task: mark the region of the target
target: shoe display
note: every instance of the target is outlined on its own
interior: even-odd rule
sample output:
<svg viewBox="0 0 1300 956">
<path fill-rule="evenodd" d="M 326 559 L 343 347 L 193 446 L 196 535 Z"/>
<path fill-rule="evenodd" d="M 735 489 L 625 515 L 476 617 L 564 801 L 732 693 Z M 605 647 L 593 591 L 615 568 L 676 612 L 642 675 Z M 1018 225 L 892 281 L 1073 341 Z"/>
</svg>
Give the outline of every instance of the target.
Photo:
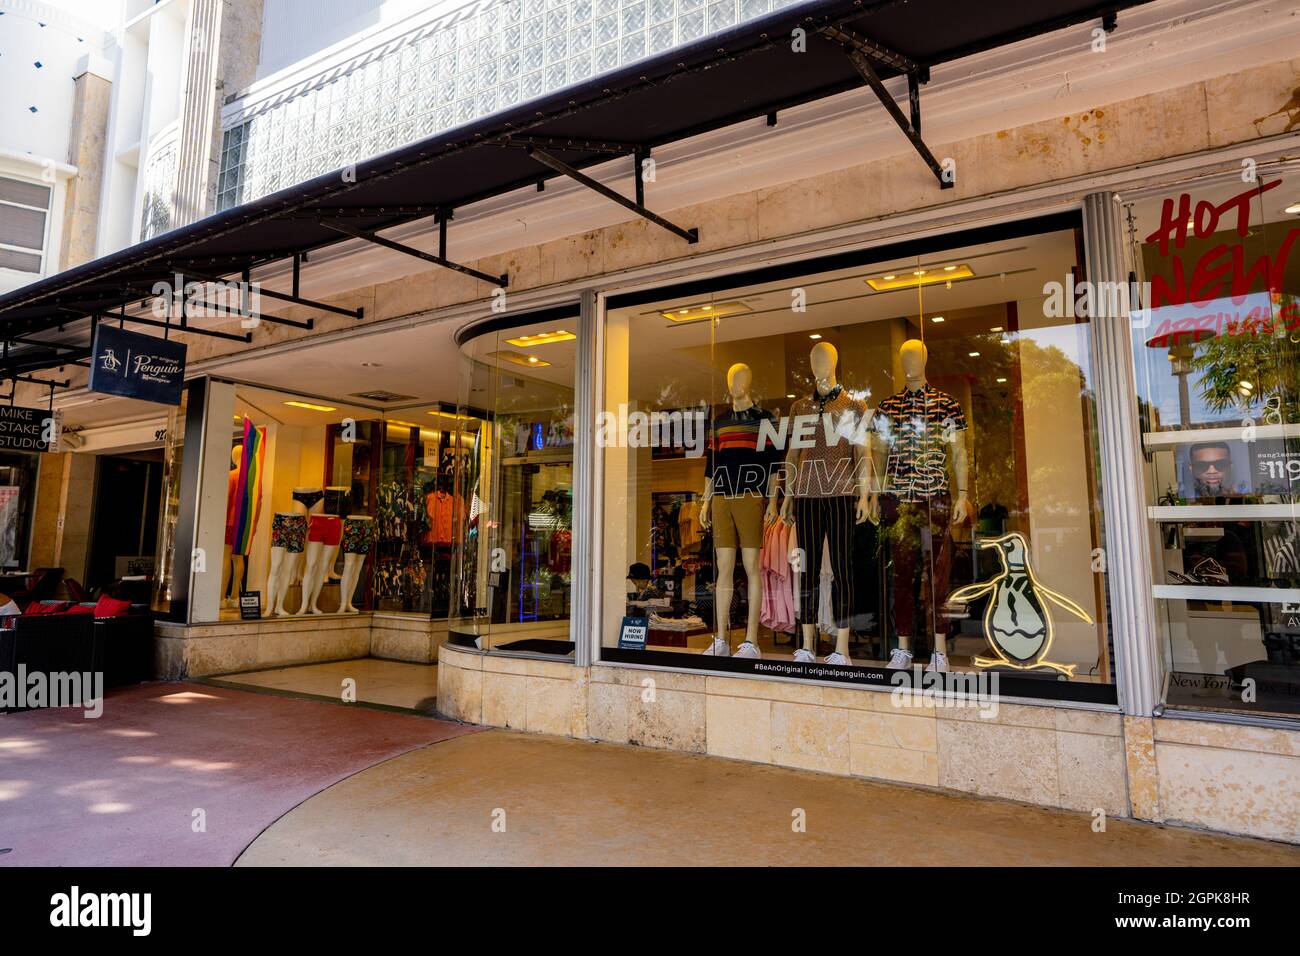
<svg viewBox="0 0 1300 956">
<path fill-rule="evenodd" d="M 913 659 L 913 655 L 910 651 L 899 648 L 895 648 L 887 665 L 887 669 L 907 669 L 911 667 Z"/>
<path fill-rule="evenodd" d="M 795 662 L 804 663 L 815 663 L 815 656 L 808 650 L 801 648 L 795 651 L 793 658 Z"/>
<path fill-rule="evenodd" d="M 852 666 L 851 659 L 837 652 L 833 652 L 823 659 L 823 663 L 828 664 L 842 666 Z"/>
<path fill-rule="evenodd" d="M 713 656 L 726 657 L 730 656 L 730 647 L 728 642 L 719 637 L 715 637 L 710 647 L 703 652 L 703 656 Z"/>
<path fill-rule="evenodd" d="M 757 645 L 749 641 L 744 641 L 737 649 L 733 656 L 738 658 L 761 659 L 761 653 Z"/>
<path fill-rule="evenodd" d="M 925 668 L 925 672 L 944 672 L 948 671 L 948 660 L 946 654 L 938 652 L 934 652 L 930 661 Z"/>
</svg>

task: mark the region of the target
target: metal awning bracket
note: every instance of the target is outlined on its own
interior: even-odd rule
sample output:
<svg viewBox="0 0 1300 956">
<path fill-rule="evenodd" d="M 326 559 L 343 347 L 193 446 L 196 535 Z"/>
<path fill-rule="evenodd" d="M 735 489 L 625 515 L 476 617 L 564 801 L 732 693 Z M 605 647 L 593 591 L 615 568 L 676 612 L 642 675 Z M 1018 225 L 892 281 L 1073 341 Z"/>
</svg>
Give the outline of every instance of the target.
<svg viewBox="0 0 1300 956">
<path fill-rule="evenodd" d="M 846 28 L 831 26 L 824 26 L 818 29 L 823 36 L 842 47 L 853 66 L 893 119 L 934 174 L 941 188 L 953 188 L 955 181 L 934 156 L 921 137 L 920 86 L 929 80 L 928 68 L 905 56 L 882 46 Z M 876 65 L 882 65 L 901 72 L 908 78 L 910 120 L 903 112 L 885 87 L 876 69 Z"/>
<path fill-rule="evenodd" d="M 494 285 L 505 287 L 508 283 L 508 274 L 504 273 L 499 276 L 493 276 L 467 266 L 450 261 L 445 257 L 446 237 L 446 222 L 451 216 L 450 211 L 444 210 L 438 213 L 439 223 L 440 250 L 443 254 L 437 255 L 385 238 L 373 232 L 357 228 L 341 222 L 321 221 L 320 225 L 356 239 L 361 239 L 372 243 L 473 277 Z"/>
<path fill-rule="evenodd" d="M 643 155 L 648 156 L 648 150 L 638 149 L 633 153 L 637 160 L 635 176 L 637 199 L 631 200 L 567 164 L 542 149 L 530 147 L 527 154 L 539 162 L 585 186 L 693 244 L 698 242 L 698 228 L 685 229 L 667 220 L 646 208 L 643 202 L 643 184 L 640 159 Z"/>
</svg>

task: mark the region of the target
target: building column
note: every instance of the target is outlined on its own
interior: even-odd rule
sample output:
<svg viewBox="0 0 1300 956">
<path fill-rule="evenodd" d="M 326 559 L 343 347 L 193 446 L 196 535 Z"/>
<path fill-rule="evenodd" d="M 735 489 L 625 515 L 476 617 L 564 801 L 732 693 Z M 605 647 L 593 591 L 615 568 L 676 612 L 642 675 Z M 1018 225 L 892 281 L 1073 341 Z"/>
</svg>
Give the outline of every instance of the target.
<svg viewBox="0 0 1300 956">
<path fill-rule="evenodd" d="M 64 201 L 58 270 L 64 270 L 96 258 L 101 196 L 104 181 L 109 113 L 112 89 L 110 64 L 100 58 L 87 55 L 80 61 L 74 79 L 73 113 L 69 134 L 69 162 L 78 172 L 68 180 Z"/>
</svg>

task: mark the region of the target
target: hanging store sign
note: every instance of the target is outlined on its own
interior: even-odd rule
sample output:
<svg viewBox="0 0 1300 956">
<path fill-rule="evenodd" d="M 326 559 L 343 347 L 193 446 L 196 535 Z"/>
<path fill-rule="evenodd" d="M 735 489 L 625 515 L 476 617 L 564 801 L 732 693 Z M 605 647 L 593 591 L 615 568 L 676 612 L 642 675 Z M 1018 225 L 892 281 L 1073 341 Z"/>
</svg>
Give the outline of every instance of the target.
<svg viewBox="0 0 1300 956">
<path fill-rule="evenodd" d="M 58 417 L 48 409 L 6 405 L 0 405 L 0 449 L 42 452 L 50 451 L 53 443 L 57 451 L 58 433 Z"/>
<path fill-rule="evenodd" d="M 169 405 L 179 405 L 184 382 L 186 348 L 184 344 L 124 330 L 100 322 L 95 330 L 89 388 L 94 391 Z"/>
</svg>

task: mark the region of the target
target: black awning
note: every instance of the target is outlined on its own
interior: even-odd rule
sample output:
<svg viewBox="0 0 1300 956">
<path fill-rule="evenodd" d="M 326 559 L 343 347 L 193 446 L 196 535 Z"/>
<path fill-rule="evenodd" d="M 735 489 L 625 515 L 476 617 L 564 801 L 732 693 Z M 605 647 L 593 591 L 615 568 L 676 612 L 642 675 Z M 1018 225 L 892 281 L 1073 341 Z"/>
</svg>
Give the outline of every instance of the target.
<svg viewBox="0 0 1300 956">
<path fill-rule="evenodd" d="M 907 74 L 913 91 L 922 90 L 930 66 L 1091 19 L 1112 28 L 1116 11 L 1142 1 L 1098 3 L 1081 0 L 985 0 L 977 5 L 946 0 L 826 0 L 798 5 L 529 104 L 497 114 L 359 164 L 352 182 L 336 171 L 207 218 L 0 296 L 0 336 L 6 342 L 0 375 L 68 363 L 69 352 L 41 354 L 38 346 L 13 339 L 83 320 L 149 297 L 151 286 L 182 271 L 190 280 L 233 275 L 357 236 L 377 242 L 374 232 L 416 219 L 439 217 L 446 242 L 447 221 L 459 207 L 566 174 L 582 180 L 581 169 L 620 155 L 636 158 L 663 144 L 857 88 L 876 80 Z M 907 128 L 919 118 L 914 100 L 885 104 L 926 162 L 923 142 Z M 806 51 L 792 50 L 792 32 L 799 27 L 806 32 Z M 439 256 L 421 256 L 457 269 L 446 249 Z M 689 231 L 657 218 L 688 241 Z M 286 292 L 279 298 L 305 302 Z M 639 214 L 655 217 L 640 205 Z"/>
</svg>

